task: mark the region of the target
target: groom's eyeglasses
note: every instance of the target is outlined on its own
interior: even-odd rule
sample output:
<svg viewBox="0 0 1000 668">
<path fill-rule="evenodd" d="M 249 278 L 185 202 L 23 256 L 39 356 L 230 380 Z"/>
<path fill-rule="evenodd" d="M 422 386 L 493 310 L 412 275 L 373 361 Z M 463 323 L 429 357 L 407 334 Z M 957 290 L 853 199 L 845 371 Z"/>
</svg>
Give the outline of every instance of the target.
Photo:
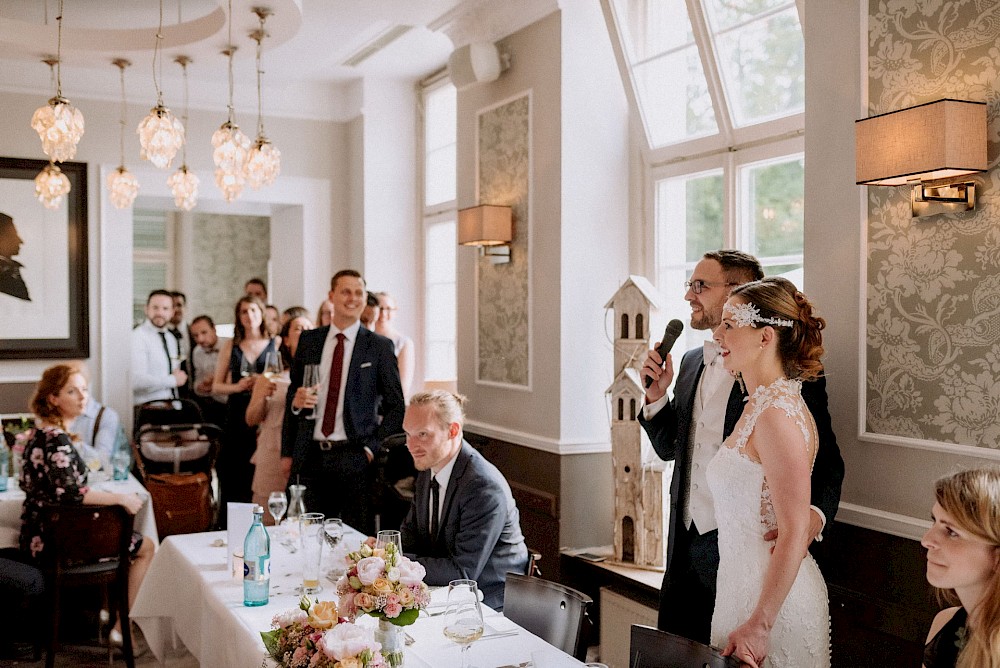
<svg viewBox="0 0 1000 668">
<path fill-rule="evenodd" d="M 686 289 L 692 290 L 695 294 L 701 294 L 705 288 L 733 286 L 739 285 L 739 283 L 725 282 L 707 282 L 699 279 L 694 281 L 685 281 L 684 285 Z"/>
</svg>

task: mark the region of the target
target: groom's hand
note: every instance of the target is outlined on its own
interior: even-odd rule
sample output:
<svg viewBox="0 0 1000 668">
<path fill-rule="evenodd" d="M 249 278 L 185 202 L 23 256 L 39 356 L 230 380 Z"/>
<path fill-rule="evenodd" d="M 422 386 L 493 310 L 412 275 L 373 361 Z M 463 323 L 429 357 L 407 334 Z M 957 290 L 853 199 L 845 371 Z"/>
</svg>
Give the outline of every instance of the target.
<svg viewBox="0 0 1000 668">
<path fill-rule="evenodd" d="M 811 508 L 810 512 L 809 535 L 811 536 L 810 545 L 823 530 L 823 520 L 815 510 Z M 766 542 L 776 541 L 778 534 L 778 528 L 765 533 L 763 537 Z M 808 552 L 808 544 L 806 546 L 802 556 L 805 557 Z M 774 550 L 774 545 L 772 545 L 770 551 L 772 554 Z"/>
</svg>

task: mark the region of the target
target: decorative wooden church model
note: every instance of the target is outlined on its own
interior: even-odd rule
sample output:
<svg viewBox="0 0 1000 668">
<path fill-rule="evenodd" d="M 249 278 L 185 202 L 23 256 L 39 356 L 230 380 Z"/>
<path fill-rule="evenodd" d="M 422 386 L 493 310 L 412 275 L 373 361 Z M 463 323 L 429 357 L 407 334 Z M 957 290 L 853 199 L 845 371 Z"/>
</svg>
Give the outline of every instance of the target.
<svg viewBox="0 0 1000 668">
<path fill-rule="evenodd" d="M 645 390 L 639 373 L 649 348 L 649 323 L 650 309 L 659 307 L 659 294 L 646 278 L 632 274 L 604 307 L 613 309 L 614 333 L 614 382 L 606 391 L 610 398 L 612 458 L 615 495 L 614 512 L 614 562 L 656 570 L 664 570 L 667 539 L 667 515 L 664 510 L 672 464 L 660 460 L 652 449 L 638 419 L 644 403 Z"/>
</svg>

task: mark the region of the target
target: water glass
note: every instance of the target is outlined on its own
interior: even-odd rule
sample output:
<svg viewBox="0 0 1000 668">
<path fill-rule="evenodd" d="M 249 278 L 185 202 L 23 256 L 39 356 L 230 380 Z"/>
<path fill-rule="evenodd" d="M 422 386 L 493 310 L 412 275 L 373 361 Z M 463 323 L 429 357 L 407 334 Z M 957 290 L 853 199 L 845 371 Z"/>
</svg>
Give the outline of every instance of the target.
<svg viewBox="0 0 1000 668">
<path fill-rule="evenodd" d="M 288 506 L 286 495 L 283 491 L 274 491 L 270 493 L 268 500 L 268 510 L 274 521 L 275 526 L 279 525 L 281 520 L 285 514 Z"/>
<path fill-rule="evenodd" d="M 116 481 L 124 481 L 128 479 L 129 473 L 129 469 L 131 465 L 131 455 L 126 451 L 120 450 L 115 452 L 112 458 L 113 478 Z"/>
<path fill-rule="evenodd" d="M 339 518 L 326 518 L 323 525 L 325 537 L 329 548 L 331 568 L 327 573 L 327 578 L 334 581 L 342 575 L 346 566 L 342 563 L 338 563 L 335 550 L 343 538 L 343 521 Z"/>
<path fill-rule="evenodd" d="M 382 530 L 377 533 L 375 547 L 377 549 L 385 549 L 386 545 L 393 544 L 396 550 L 396 554 L 402 554 L 401 535 L 400 531 L 396 530 Z"/>
<path fill-rule="evenodd" d="M 322 513 L 304 513 L 299 516 L 300 537 L 303 556 L 303 584 L 301 593 L 312 595 L 319 593 L 322 589 L 319 583 L 324 535 L 323 523 L 325 518 Z"/>
<path fill-rule="evenodd" d="M 470 645 L 482 636 L 484 629 L 483 617 L 477 584 L 474 580 L 461 579 L 450 581 L 448 588 L 448 596 L 445 616 L 444 635 L 450 640 L 461 645 L 462 668 L 471 668 L 468 662 L 468 652 Z"/>
</svg>

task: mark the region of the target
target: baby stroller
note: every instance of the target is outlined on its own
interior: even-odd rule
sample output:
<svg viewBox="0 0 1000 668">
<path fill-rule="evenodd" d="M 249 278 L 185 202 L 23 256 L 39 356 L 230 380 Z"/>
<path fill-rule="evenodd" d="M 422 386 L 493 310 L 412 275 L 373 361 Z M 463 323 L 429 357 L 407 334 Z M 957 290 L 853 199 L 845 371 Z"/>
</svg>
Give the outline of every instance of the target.
<svg viewBox="0 0 1000 668">
<path fill-rule="evenodd" d="M 163 400 L 144 403 L 138 410 L 136 436 L 132 445 L 140 479 L 151 495 L 159 534 L 161 538 L 171 535 L 207 531 L 214 527 L 219 503 L 214 465 L 221 447 L 223 433 L 220 426 L 202 423 L 202 414 L 197 404 L 189 400 Z"/>
</svg>

